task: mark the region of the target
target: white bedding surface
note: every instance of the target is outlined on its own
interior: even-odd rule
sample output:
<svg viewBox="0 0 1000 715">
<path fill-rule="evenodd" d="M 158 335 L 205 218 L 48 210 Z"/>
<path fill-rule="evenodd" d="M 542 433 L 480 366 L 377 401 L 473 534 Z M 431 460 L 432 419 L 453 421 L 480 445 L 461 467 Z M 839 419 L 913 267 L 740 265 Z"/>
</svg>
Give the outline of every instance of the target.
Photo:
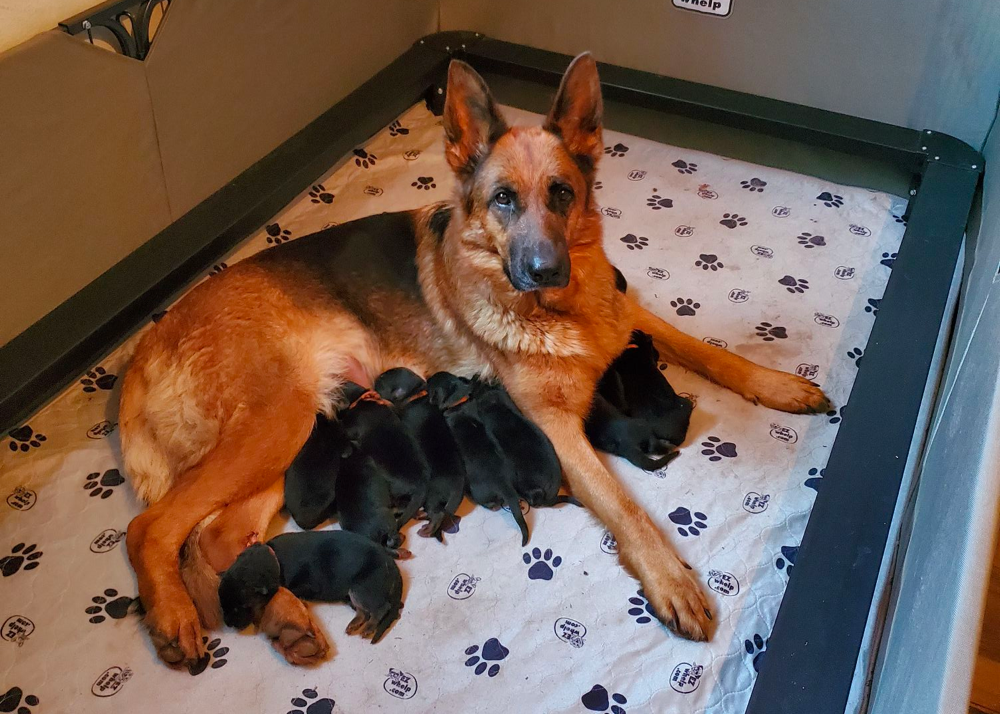
<svg viewBox="0 0 1000 715">
<path fill-rule="evenodd" d="M 805 374 L 821 384 L 840 409 L 826 416 L 792 416 L 757 407 L 674 366 L 665 373 L 677 390 L 692 395 L 697 404 L 683 453 L 661 473 L 646 473 L 615 457 L 606 460 L 701 576 L 716 611 L 717 631 L 710 644 L 693 644 L 672 637 L 647 611 L 637 583 L 618 565 L 613 541 L 587 512 L 570 506 L 528 512 L 532 542 L 523 550 L 510 515 L 463 505 L 458 529 L 441 544 L 406 531 L 414 559 L 401 563 L 406 587 L 404 615 L 376 647 L 342 633 L 353 612 L 347 605 L 316 605 L 336 654 L 315 669 L 292 668 L 260 636 L 226 631 L 210 635 L 211 664 L 196 676 L 163 667 L 127 606 L 137 589 L 120 537 L 140 506 L 120 471 L 116 378 L 124 369 L 130 344 L 116 351 L 0 443 L 0 572 L 0 711 L 182 711 L 605 712 L 738 711 L 745 708 L 812 504 L 903 232 L 903 199 L 609 132 L 596 193 L 603 208 L 606 250 L 647 305 L 685 331 L 767 365 Z M 212 271 L 269 246 L 365 215 L 420 206 L 446 197 L 453 184 L 443 158 L 440 121 L 417 105 L 292 204 Z M 537 116 L 511 109 L 509 118 L 537 122 Z"/>
</svg>

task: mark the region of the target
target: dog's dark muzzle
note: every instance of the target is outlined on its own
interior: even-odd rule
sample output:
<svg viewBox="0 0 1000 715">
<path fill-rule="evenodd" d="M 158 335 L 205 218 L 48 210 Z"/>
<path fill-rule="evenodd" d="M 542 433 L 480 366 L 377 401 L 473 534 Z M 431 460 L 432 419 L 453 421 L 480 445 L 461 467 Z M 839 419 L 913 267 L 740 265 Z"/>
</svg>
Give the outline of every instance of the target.
<svg viewBox="0 0 1000 715">
<path fill-rule="evenodd" d="M 564 241 L 542 240 L 516 240 L 512 243 L 508 276 L 515 289 L 524 292 L 548 288 L 562 288 L 568 286 L 570 275 L 570 258 Z"/>
</svg>

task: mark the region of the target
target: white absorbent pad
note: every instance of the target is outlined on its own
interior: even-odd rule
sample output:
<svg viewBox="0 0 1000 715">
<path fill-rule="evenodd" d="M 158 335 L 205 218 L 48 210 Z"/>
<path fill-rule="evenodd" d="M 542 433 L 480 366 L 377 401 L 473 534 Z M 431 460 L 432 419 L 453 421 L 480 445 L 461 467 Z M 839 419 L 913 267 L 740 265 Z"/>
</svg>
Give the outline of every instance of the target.
<svg viewBox="0 0 1000 715">
<path fill-rule="evenodd" d="M 717 615 L 711 643 L 690 643 L 673 636 L 651 615 L 638 583 L 618 564 L 615 541 L 587 511 L 571 506 L 530 511 L 531 543 L 523 550 L 511 515 L 463 505 L 460 519 L 442 543 L 418 537 L 412 523 L 405 536 L 416 558 L 400 563 L 406 584 L 403 615 L 377 646 L 343 633 L 353 611 L 342 603 L 313 606 L 336 651 L 327 663 L 311 669 L 288 666 L 261 636 L 229 630 L 208 635 L 209 664 L 195 675 L 160 664 L 129 604 L 137 589 L 121 536 L 141 508 L 122 471 L 116 419 L 118 378 L 125 368 L 129 344 L 110 355 L 0 443 L 2 465 L 0 537 L 0 693 L 2 710 L 52 711 L 415 712 L 602 712 L 741 711 L 746 705 L 817 491 L 903 232 L 904 200 L 888 195 L 609 132 L 595 187 L 603 213 L 606 251 L 647 306 L 686 332 L 766 365 L 797 373 L 821 383 L 838 408 L 826 415 L 796 416 L 761 408 L 672 365 L 665 370 L 672 384 L 697 402 L 682 455 L 660 472 L 648 473 L 611 456 L 605 460 L 695 569 Z M 417 105 L 297 199 L 210 273 L 263 249 L 360 216 L 417 207 L 449 196 L 454 184 L 443 157 L 441 121 Z M 538 116 L 508 109 L 509 118 L 536 123 Z"/>
</svg>

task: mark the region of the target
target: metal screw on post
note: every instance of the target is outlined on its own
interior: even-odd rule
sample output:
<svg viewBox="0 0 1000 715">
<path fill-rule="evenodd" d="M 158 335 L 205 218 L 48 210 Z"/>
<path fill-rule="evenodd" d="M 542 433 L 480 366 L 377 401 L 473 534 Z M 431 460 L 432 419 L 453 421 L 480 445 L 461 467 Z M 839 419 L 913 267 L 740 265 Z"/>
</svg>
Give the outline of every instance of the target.
<svg viewBox="0 0 1000 715">
<path fill-rule="evenodd" d="M 83 20 L 82 26 L 87 32 L 88 39 L 91 45 L 93 43 L 93 39 L 91 30 L 92 26 L 91 22 L 88 20 Z"/>
</svg>

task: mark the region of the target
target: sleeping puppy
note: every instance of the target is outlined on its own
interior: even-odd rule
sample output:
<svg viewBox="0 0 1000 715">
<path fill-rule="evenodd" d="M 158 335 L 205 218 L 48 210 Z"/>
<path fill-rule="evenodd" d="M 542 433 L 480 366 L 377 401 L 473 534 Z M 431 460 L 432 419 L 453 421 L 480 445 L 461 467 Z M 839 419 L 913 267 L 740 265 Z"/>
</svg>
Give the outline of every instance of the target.
<svg viewBox="0 0 1000 715">
<path fill-rule="evenodd" d="M 354 383 L 345 383 L 344 396 L 349 402 L 349 408 L 341 414 L 341 422 L 345 433 L 359 453 L 372 459 L 385 475 L 393 504 L 402 510 L 396 523 L 400 527 L 408 521 L 424 503 L 429 473 L 427 464 L 418 446 L 395 412 L 391 403 L 373 390 L 368 390 Z"/>
<path fill-rule="evenodd" d="M 401 547 L 403 539 L 392 503 L 388 477 L 380 465 L 368 455 L 360 451 L 352 451 L 341 463 L 338 489 L 335 504 L 339 523 L 342 529 L 360 535 L 381 546 L 395 558 L 407 558 L 412 554 Z"/>
<path fill-rule="evenodd" d="M 550 506 L 556 503 L 562 480 L 561 464 L 549 439 L 537 426 L 522 414 L 505 390 L 499 385 L 482 382 L 475 382 L 472 397 L 481 420 L 490 436 L 502 449 L 512 468 L 514 491 L 532 507 Z"/>
<path fill-rule="evenodd" d="M 429 476 L 424 504 L 427 521 L 417 532 L 422 536 L 444 540 L 441 531 L 446 517 L 453 516 L 463 498 L 466 475 L 465 462 L 445 417 L 439 406 L 440 400 L 432 395 L 431 383 L 436 381 L 434 376 L 427 383 L 415 373 L 405 368 L 394 368 L 383 373 L 375 382 L 375 390 L 394 404 L 401 421 L 418 444 L 429 467 Z"/>
<path fill-rule="evenodd" d="M 398 567 L 384 551 L 358 535 L 342 531 L 284 533 L 265 543 L 257 543 L 246 549 L 220 579 L 219 593 L 225 624 L 238 629 L 260 622 L 268 602 L 284 587 L 303 601 L 349 602 L 357 612 L 345 631 L 350 635 L 358 634 L 376 644 L 398 616 L 401 608 L 402 580 Z"/>
<path fill-rule="evenodd" d="M 512 463 L 506 457 L 501 447 L 493 440 L 480 417 L 475 401 L 468 399 L 472 393 L 472 382 L 447 373 L 438 373 L 432 377 L 428 384 L 429 391 L 433 391 L 435 403 L 441 407 L 458 445 L 466 466 L 467 490 L 473 501 L 490 509 L 508 506 L 522 534 L 522 546 L 528 543 L 528 528 L 520 509 L 518 497 L 513 485 L 514 477 Z"/>
<path fill-rule="evenodd" d="M 690 400 L 676 393 L 658 367 L 659 355 L 649 335 L 638 330 L 633 332 L 630 343 L 621 356 L 614 361 L 611 368 L 618 376 L 617 385 L 604 397 L 622 400 L 616 406 L 634 418 L 638 418 L 650 424 L 656 437 L 665 442 L 672 448 L 680 446 L 686 437 L 693 405 Z"/>
<path fill-rule="evenodd" d="M 693 406 L 689 399 L 678 396 L 658 368 L 658 355 L 648 335 L 636 330 L 628 347 L 610 366 L 599 383 L 584 427 L 588 438 L 597 449 L 624 457 L 640 468 L 650 471 L 663 467 L 679 454 L 676 449 L 685 439 Z"/>
<path fill-rule="evenodd" d="M 350 445 L 339 424 L 323 415 L 317 415 L 315 426 L 309 438 L 285 474 L 285 505 L 297 525 L 308 530 L 315 528 L 331 514 L 335 497 L 337 479 L 341 460 L 350 450 Z"/>
</svg>

